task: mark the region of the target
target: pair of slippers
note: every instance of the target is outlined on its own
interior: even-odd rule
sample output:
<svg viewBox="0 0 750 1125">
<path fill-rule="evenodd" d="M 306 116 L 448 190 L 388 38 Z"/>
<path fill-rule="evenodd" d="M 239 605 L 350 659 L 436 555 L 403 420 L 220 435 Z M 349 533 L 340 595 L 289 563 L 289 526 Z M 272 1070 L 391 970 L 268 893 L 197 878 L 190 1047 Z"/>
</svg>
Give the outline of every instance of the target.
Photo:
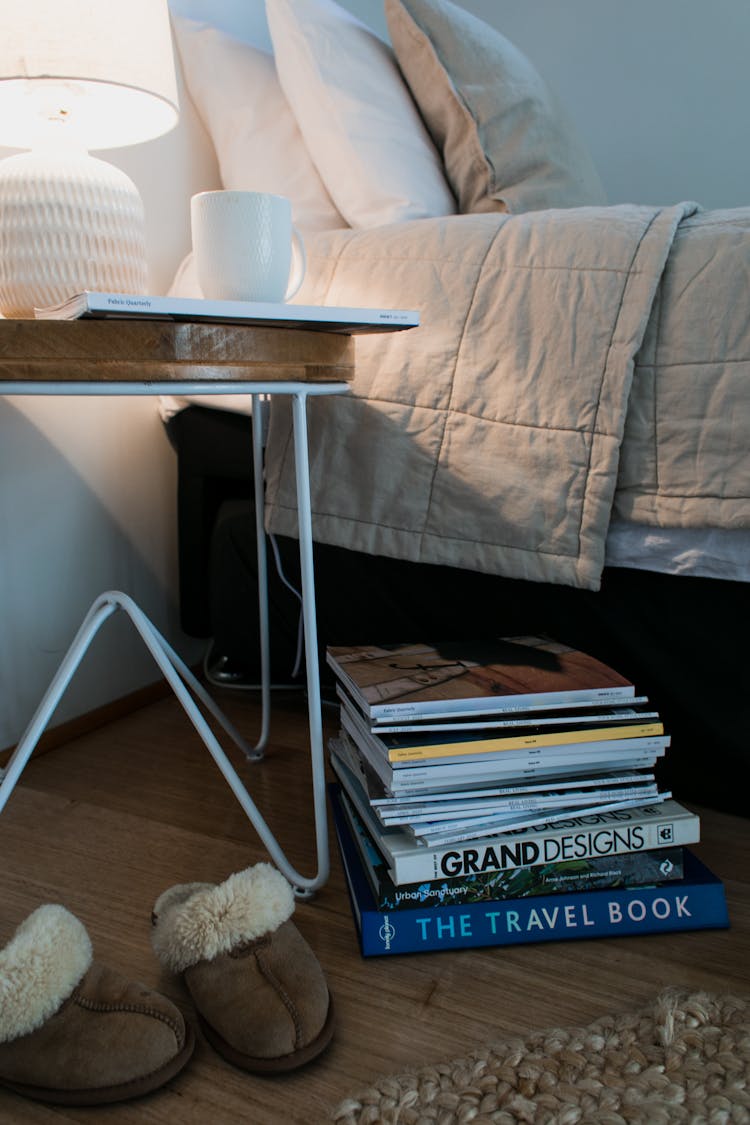
<svg viewBox="0 0 750 1125">
<path fill-rule="evenodd" d="M 86 928 L 62 905 L 47 904 L 32 912 L 0 953 L 0 1084 L 35 1100 L 64 1105 L 100 1105 L 141 1096 L 159 1088 L 181 1071 L 192 1055 L 196 1036 L 178 1008 L 166 997 L 96 962 Z M 221 1055 L 236 1066 L 260 1075 L 283 1073 L 313 1060 L 328 1044 L 333 1033 L 332 1004 L 323 971 L 315 955 L 292 921 L 294 894 L 287 880 L 271 864 L 261 863 L 233 875 L 221 884 L 195 883 L 173 886 L 158 898 L 153 910 L 152 944 L 163 966 L 183 977 L 206 1038 Z"/>
</svg>

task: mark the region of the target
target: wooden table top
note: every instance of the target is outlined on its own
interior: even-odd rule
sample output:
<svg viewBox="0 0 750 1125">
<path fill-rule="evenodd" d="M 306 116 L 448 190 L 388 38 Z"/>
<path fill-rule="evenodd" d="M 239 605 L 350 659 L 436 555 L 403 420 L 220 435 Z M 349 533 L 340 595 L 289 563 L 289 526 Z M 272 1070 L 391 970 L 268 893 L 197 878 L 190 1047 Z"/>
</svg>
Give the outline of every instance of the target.
<svg viewBox="0 0 750 1125">
<path fill-rule="evenodd" d="M 351 382 L 354 370 L 354 340 L 351 335 L 292 327 L 262 327 L 257 325 L 113 319 L 62 321 L 0 319 L 0 382 L 110 382 L 114 383 L 259 381 L 266 382 Z"/>
</svg>

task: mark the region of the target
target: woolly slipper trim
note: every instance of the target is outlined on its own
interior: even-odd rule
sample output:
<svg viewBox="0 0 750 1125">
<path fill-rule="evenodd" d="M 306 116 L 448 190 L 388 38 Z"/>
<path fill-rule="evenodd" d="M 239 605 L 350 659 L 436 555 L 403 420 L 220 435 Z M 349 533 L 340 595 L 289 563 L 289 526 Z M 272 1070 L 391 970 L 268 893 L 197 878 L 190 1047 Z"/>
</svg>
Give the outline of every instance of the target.
<svg viewBox="0 0 750 1125">
<path fill-rule="evenodd" d="M 0 952 L 0 1043 L 8 1042 L 38 1029 L 57 1011 L 86 973 L 92 962 L 91 942 L 83 924 L 62 905 L 48 904 L 38 908 L 19 926 L 10 942 Z"/>
<path fill-rule="evenodd" d="M 187 884 L 174 886 L 159 897 L 154 908 L 153 948 L 160 961 L 174 972 L 181 972 L 201 961 L 210 961 L 240 945 L 252 941 L 272 932 L 289 919 L 294 909 L 294 895 L 290 884 L 270 863 L 260 863 L 232 875 L 222 884 Z"/>
</svg>

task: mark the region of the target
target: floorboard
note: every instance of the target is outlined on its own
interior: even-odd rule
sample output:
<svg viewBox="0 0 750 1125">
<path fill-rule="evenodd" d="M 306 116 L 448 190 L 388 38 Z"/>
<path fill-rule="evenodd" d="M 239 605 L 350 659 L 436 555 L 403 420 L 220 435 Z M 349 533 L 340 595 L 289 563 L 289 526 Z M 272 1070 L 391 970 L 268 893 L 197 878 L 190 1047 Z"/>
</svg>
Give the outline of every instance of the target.
<svg viewBox="0 0 750 1125">
<path fill-rule="evenodd" d="M 696 853 L 725 880 L 732 924 L 729 930 L 557 943 L 367 959 L 359 955 L 340 863 L 331 838 L 332 876 L 314 901 L 297 904 L 295 920 L 321 961 L 337 1005 L 337 1032 L 329 1051 L 305 1069 L 282 1078 L 254 1078 L 224 1063 L 200 1037 L 191 1065 L 167 1087 L 140 1101 L 95 1110 L 96 1122 L 219 1125 L 325 1122 L 336 1103 L 382 1074 L 461 1055 L 497 1037 L 553 1026 L 585 1023 L 617 1008 L 637 1006 L 668 984 L 750 994 L 750 836 L 747 819 L 701 809 L 703 838 Z M 192 1007 L 180 981 L 161 970 L 149 946 L 149 915 L 154 899 L 173 882 L 220 879 L 267 856 L 255 832 L 177 702 L 169 697 L 31 761 L 0 819 L 0 942 L 4 944 L 21 921 L 43 902 L 62 902 L 87 925 L 98 958 L 170 996 L 189 1015 Z M 240 764 L 251 792 L 292 863 L 304 874 L 314 873 L 306 711 L 298 694 L 275 697 L 270 747 L 263 763 Z M 34 1125 L 92 1121 L 91 1111 L 41 1106 L 0 1090 L 0 1121 Z M 219 701 L 250 741 L 260 725 L 256 700 L 245 693 L 224 691 Z M 334 732 L 334 714 L 328 713 L 325 724 Z"/>
</svg>

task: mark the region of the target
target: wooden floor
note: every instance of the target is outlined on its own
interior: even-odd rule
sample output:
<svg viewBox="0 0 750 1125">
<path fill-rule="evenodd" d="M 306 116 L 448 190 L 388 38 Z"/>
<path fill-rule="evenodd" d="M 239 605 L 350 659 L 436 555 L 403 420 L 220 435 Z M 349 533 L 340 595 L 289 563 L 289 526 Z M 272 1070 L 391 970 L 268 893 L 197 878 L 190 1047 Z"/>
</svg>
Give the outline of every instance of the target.
<svg viewBox="0 0 750 1125">
<path fill-rule="evenodd" d="M 307 1068 L 284 1078 L 254 1078 L 224 1063 L 201 1038 L 190 1066 L 168 1086 L 141 1101 L 90 1111 L 44 1107 L 0 1090 L 0 1121 L 18 1123 L 91 1122 L 210 1125 L 325 1122 L 338 1101 L 386 1072 L 461 1055 L 493 1039 L 531 1029 L 583 1023 L 618 1008 L 637 1006 L 665 985 L 750 993 L 750 834 L 747 820 L 704 810 L 700 856 L 725 880 L 732 924 L 730 930 L 529 945 L 512 948 L 362 959 L 357 946 L 340 864 L 332 841 L 332 878 L 314 901 L 298 904 L 295 919 L 324 966 L 337 1007 L 337 1032 L 329 1051 Z M 32 909 L 45 902 L 62 902 L 86 923 L 99 959 L 167 994 L 189 1014 L 190 1004 L 180 982 L 161 970 L 149 947 L 149 913 L 155 897 L 174 882 L 218 880 L 267 856 L 237 802 L 178 705 L 171 697 L 31 761 L 0 819 L 0 946 Z M 243 765 L 254 797 L 294 863 L 304 874 L 313 872 L 305 707 L 297 696 L 276 699 L 270 751 L 263 764 Z M 250 740 L 257 728 L 257 707 L 251 695 L 225 691 L 220 702 Z"/>
</svg>

